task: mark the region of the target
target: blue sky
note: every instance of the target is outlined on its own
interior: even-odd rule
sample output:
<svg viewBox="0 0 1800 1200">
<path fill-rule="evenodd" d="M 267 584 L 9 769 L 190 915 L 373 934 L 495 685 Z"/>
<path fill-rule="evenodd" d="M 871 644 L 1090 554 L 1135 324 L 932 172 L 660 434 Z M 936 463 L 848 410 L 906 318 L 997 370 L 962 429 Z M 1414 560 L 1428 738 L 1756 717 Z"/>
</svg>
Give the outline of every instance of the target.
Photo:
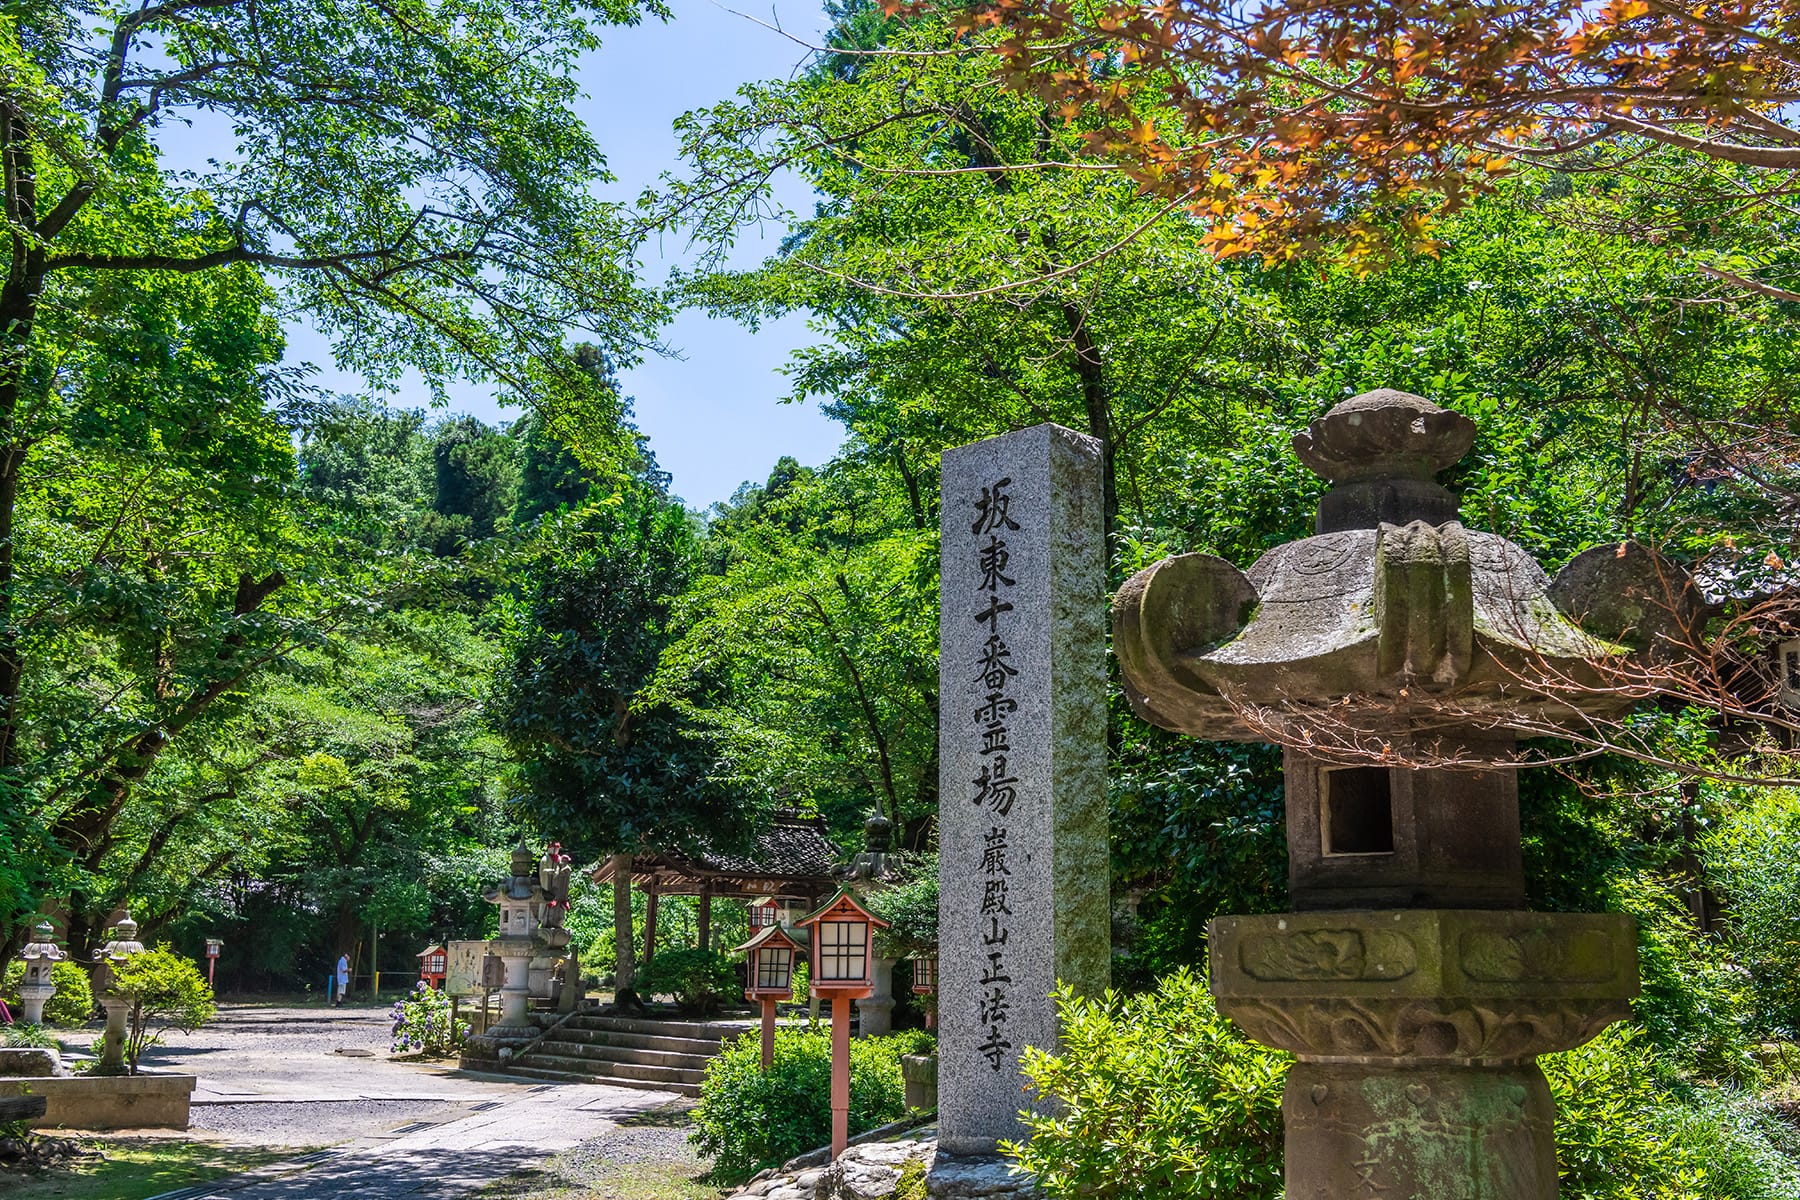
<svg viewBox="0 0 1800 1200">
<path fill-rule="evenodd" d="M 829 458 L 841 443 L 843 429 L 820 414 L 815 404 L 781 404 L 787 382 L 777 369 L 812 336 L 801 317 L 765 324 L 754 334 L 736 324 L 687 311 L 667 327 L 665 340 L 681 358 L 654 358 L 622 374 L 625 390 L 635 398 L 637 419 L 680 497 L 699 509 L 726 498 L 745 480 L 761 481 L 783 453 L 815 466 Z M 683 113 L 727 99 L 746 81 L 790 76 L 808 55 L 803 46 L 706 0 L 671 0 L 674 20 L 606 31 L 604 48 L 585 61 L 582 82 L 587 98 L 579 108 L 619 180 L 606 194 L 631 199 L 677 163 L 672 122 Z M 289 329 L 289 358 L 314 362 L 322 368 L 314 382 L 333 391 L 361 392 L 360 379 L 332 370 L 329 345 L 302 320 Z M 817 45 L 824 21 L 816 1 L 780 0 L 771 5 L 736 6 Z M 501 410 L 483 391 L 457 388 L 450 411 L 465 411 L 490 422 L 512 419 L 518 409 Z M 647 246 L 642 267 L 647 282 L 661 282 L 671 267 L 685 261 L 682 245 Z M 745 237 L 733 253 L 733 264 L 750 265 L 774 249 L 783 230 L 766 229 L 760 241 Z M 386 398 L 397 407 L 425 407 L 429 401 L 421 388 Z"/>
</svg>

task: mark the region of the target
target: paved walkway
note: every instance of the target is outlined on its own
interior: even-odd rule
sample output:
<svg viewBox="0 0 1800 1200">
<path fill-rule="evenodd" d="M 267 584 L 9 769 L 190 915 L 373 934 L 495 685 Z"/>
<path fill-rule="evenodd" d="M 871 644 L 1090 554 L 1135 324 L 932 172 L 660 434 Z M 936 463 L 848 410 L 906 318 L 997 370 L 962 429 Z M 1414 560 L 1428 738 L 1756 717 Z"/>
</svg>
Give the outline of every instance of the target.
<svg viewBox="0 0 1800 1200">
<path fill-rule="evenodd" d="M 605 1132 L 620 1119 L 678 1100 L 674 1095 L 593 1084 L 566 1085 L 463 1072 L 447 1065 L 389 1062 L 387 1010 L 222 1006 L 218 1021 L 193 1034 L 178 1034 L 146 1054 L 146 1066 L 156 1071 L 184 1071 L 198 1074 L 191 1126 L 196 1134 L 241 1143 L 333 1148 L 304 1154 L 252 1173 L 170 1192 L 157 1200 L 314 1200 L 386 1200 L 401 1197 L 462 1197 L 495 1179 Z"/>
<path fill-rule="evenodd" d="M 598 1135 L 625 1118 L 677 1099 L 673 1094 L 636 1091 L 599 1085 L 543 1085 L 513 1099 L 485 1102 L 468 1116 L 419 1128 L 403 1127 L 335 1150 L 309 1155 L 238 1177 L 166 1194 L 157 1200 L 199 1200 L 203 1197 L 237 1200 L 391 1200 L 420 1197 L 463 1197 L 492 1181 Z"/>
</svg>

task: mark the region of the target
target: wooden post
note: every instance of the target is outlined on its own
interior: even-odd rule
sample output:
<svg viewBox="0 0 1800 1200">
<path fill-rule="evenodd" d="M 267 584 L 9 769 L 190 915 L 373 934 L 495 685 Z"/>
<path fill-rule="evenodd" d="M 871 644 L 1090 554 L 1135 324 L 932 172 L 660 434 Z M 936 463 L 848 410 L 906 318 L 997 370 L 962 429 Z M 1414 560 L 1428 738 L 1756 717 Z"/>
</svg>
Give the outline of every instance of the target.
<svg viewBox="0 0 1800 1200">
<path fill-rule="evenodd" d="M 656 948 L 657 919 L 659 895 L 657 878 L 653 876 L 644 887 L 647 895 L 643 961 L 646 965 L 653 960 Z"/>
<path fill-rule="evenodd" d="M 847 1146 L 848 1135 L 847 1130 L 850 1093 L 850 1029 L 852 1000 L 843 994 L 832 997 L 831 1059 L 832 1063 L 831 1096 L 832 1128 L 831 1157 L 833 1162 L 842 1155 Z"/>
<path fill-rule="evenodd" d="M 761 999 L 761 1037 L 762 1067 L 765 1072 L 771 1069 L 773 1060 L 777 1002 L 774 997 L 764 995 Z"/>
<path fill-rule="evenodd" d="M 697 928 L 697 936 L 699 947 L 702 951 L 710 951 L 710 933 L 713 892 L 712 883 L 708 881 L 701 884 L 698 901 Z"/>
</svg>

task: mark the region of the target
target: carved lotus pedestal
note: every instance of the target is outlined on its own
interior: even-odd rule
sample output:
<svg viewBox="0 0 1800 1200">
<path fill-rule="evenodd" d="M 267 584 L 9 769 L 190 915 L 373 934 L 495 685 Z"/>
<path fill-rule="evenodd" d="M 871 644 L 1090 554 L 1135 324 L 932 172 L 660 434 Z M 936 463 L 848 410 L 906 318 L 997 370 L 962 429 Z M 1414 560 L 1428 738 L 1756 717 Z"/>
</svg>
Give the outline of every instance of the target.
<svg viewBox="0 0 1800 1200">
<path fill-rule="evenodd" d="M 1557 1194 L 1553 1104 L 1535 1056 L 1578 1046 L 1627 1013 L 1638 986 L 1635 924 L 1629 916 L 1471 910 L 1382 910 L 1219 918 L 1209 927 L 1212 984 L 1220 1009 L 1257 1041 L 1296 1053 L 1283 1101 L 1287 1200 L 1554 1200 Z"/>
</svg>

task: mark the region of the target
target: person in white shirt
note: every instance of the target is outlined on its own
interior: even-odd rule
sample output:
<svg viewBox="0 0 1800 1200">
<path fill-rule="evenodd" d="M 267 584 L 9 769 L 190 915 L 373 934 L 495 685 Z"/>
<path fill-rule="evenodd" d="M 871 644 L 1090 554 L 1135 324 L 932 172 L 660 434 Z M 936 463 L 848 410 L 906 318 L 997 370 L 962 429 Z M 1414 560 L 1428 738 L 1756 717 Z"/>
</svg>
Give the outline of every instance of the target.
<svg viewBox="0 0 1800 1200">
<path fill-rule="evenodd" d="M 343 954 L 338 961 L 336 968 L 336 984 L 335 1005 L 341 1007 L 350 984 L 350 964 L 347 954 Z"/>
</svg>

